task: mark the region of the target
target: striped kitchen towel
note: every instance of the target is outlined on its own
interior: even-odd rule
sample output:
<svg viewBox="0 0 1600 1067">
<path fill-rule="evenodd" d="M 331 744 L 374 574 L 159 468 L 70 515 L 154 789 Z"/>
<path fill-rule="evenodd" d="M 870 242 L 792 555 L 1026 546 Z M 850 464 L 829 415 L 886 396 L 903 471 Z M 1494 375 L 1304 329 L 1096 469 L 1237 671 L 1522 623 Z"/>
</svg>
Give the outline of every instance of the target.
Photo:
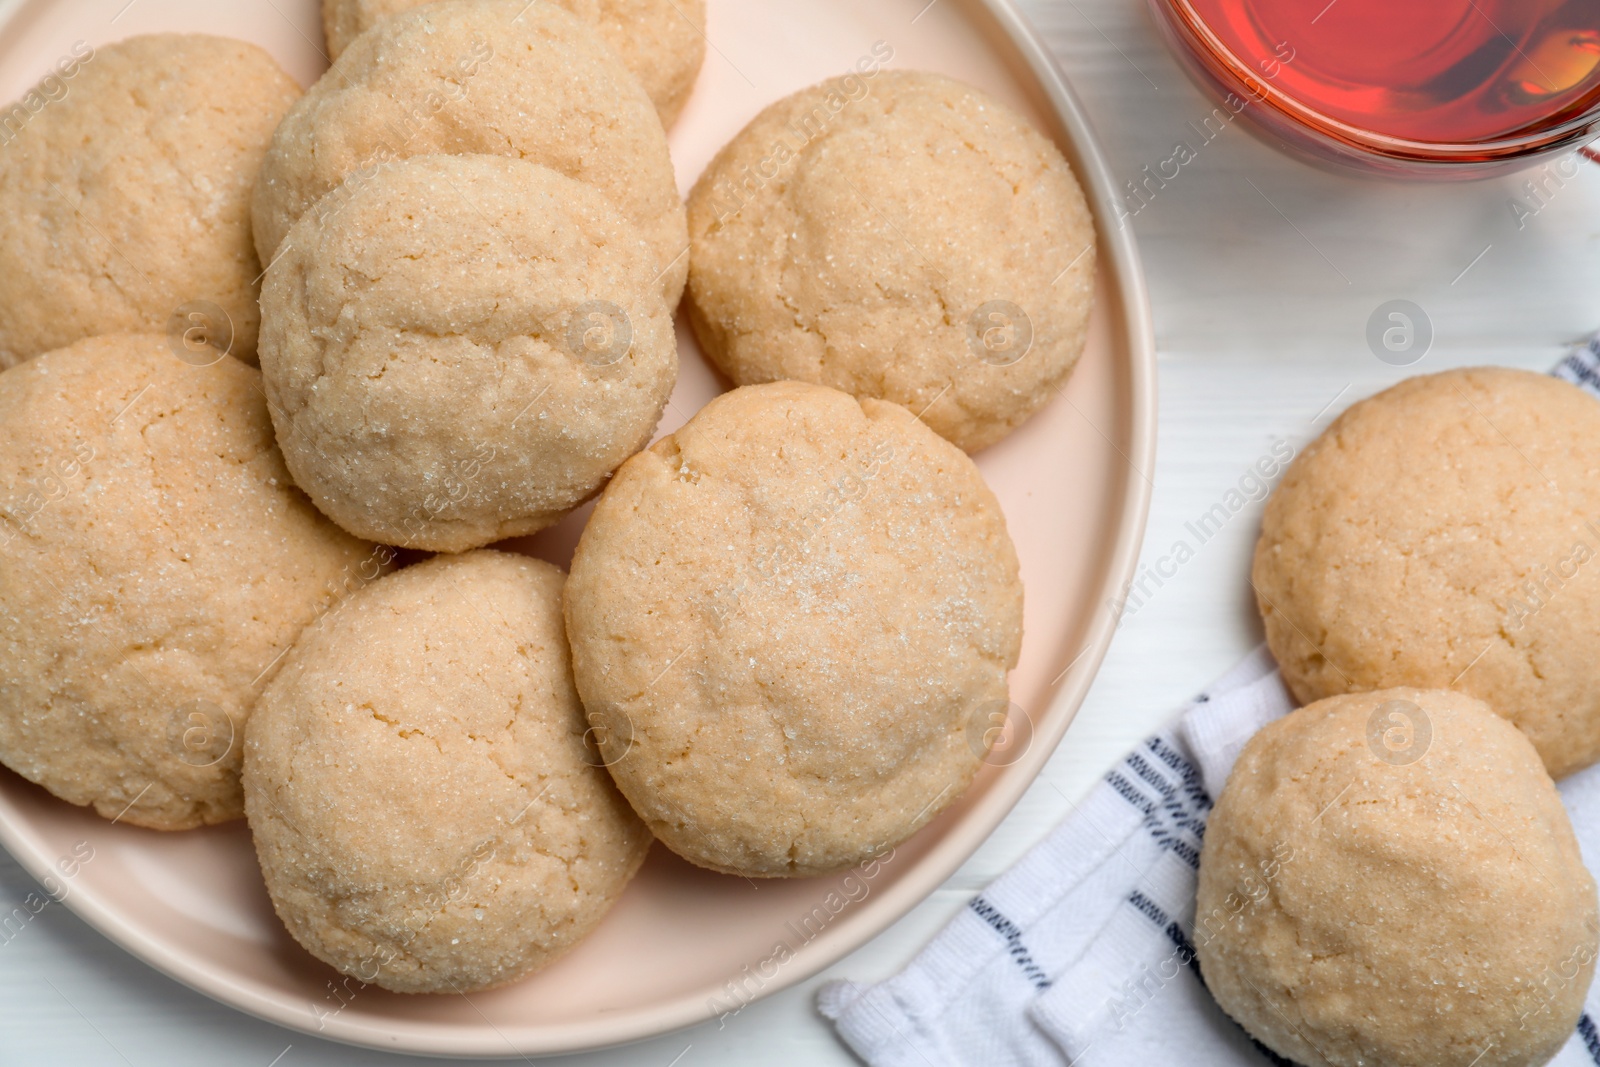
<svg viewBox="0 0 1600 1067">
<path fill-rule="evenodd" d="M 1600 332 L 1582 344 L 1575 347 L 1552 373 L 1557 377 L 1579 386 L 1600 397 Z"/>
<path fill-rule="evenodd" d="M 845 1042 L 873 1067 L 1120 1067 L 1177 1064 L 1199 1067 L 1288 1063 L 1253 1041 L 1218 1008 L 1204 987 L 1191 942 L 1199 852 L 1209 812 L 1244 744 L 1257 730 L 1295 707 L 1266 648 L 1259 649 L 1185 709 L 1171 728 L 1147 740 L 1106 776 L 1068 818 L 1016 865 L 978 896 L 901 972 L 876 986 L 834 981 L 821 989 L 817 1004 Z M 1566 778 L 1559 784 L 1589 868 L 1600 876 L 1600 766 Z M 1600 983 L 1595 983 L 1573 1038 L 1552 1062 L 1559 1067 L 1600 1066 Z M 1554 373 L 1600 395 L 1600 338 L 1575 350 Z"/>
</svg>

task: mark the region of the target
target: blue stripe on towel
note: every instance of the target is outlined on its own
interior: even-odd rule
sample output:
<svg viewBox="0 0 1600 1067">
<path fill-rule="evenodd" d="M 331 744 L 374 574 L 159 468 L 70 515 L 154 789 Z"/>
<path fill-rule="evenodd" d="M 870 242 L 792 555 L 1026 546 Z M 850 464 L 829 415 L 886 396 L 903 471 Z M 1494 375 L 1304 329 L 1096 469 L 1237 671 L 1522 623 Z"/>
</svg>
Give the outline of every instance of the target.
<svg viewBox="0 0 1600 1067">
<path fill-rule="evenodd" d="M 1197 810 L 1204 812 L 1209 810 L 1213 805 L 1213 801 L 1205 789 L 1201 775 L 1191 762 L 1161 736 L 1156 736 L 1147 740 L 1146 745 L 1153 754 L 1181 777 L 1185 789 Z"/>
<path fill-rule="evenodd" d="M 1146 746 L 1156 761 L 1170 769 L 1178 778 L 1173 779 L 1137 751 L 1126 756 L 1121 768 L 1108 774 L 1104 779 L 1117 793 L 1144 815 L 1144 828 L 1163 849 L 1173 851 L 1193 869 L 1199 866 L 1199 847 L 1204 840 L 1205 817 L 1212 804 L 1193 765 L 1179 752 L 1160 738 L 1151 738 Z M 1156 791 L 1158 797 L 1151 797 L 1141 783 Z"/>
<path fill-rule="evenodd" d="M 1582 1039 L 1589 1054 L 1596 1064 L 1600 1064 L 1600 1035 L 1592 1018 L 1586 1013 L 1581 1016 L 1576 1028 L 1578 1034 Z"/>
<path fill-rule="evenodd" d="M 1155 809 L 1155 802 L 1146 796 L 1118 772 L 1114 771 L 1107 775 L 1105 781 L 1130 804 L 1147 816 Z"/>
<path fill-rule="evenodd" d="M 1036 963 L 1023 943 L 1021 929 L 983 897 L 978 895 L 968 905 L 992 928 L 1004 938 L 1010 955 L 1036 989 L 1043 991 L 1051 986 L 1050 980 Z"/>
</svg>

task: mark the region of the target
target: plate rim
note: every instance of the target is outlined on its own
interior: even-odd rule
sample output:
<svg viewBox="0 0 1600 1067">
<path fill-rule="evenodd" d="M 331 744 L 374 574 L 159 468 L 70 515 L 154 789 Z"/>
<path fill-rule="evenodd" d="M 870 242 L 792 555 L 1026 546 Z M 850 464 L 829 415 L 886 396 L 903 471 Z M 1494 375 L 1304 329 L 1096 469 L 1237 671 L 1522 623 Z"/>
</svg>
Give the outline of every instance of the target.
<svg viewBox="0 0 1600 1067">
<path fill-rule="evenodd" d="M 1108 262 L 1118 298 L 1113 323 L 1130 390 L 1128 463 L 1138 477 L 1128 477 L 1111 552 L 1091 602 L 1109 603 L 1135 572 L 1148 519 L 1157 436 L 1157 373 L 1152 310 L 1135 236 L 1118 211 L 1116 188 L 1101 141 L 1053 53 L 1014 0 L 957 0 L 964 7 L 985 13 L 1009 40 L 1069 140 L 1074 167 L 1096 223 L 1102 262 Z M 324 1029 L 312 1029 L 304 1014 L 240 985 L 225 972 L 126 923 L 92 894 L 74 892 L 62 902 L 101 935 L 175 981 L 223 1005 L 299 1033 L 357 1047 L 423 1056 L 495 1059 L 598 1051 L 659 1036 L 713 1020 L 705 990 L 686 993 L 605 1024 L 606 1034 L 596 1042 L 594 1020 L 538 1028 L 539 1040 L 515 1041 L 492 1026 L 477 1031 L 394 1032 L 342 1015 L 327 1019 Z M 1038 776 L 1081 709 L 1117 630 L 1117 615 L 1096 610 L 1084 646 L 1041 718 L 1047 722 L 1026 754 L 997 778 L 977 804 L 918 861 L 919 877 L 900 880 L 875 896 L 875 905 L 853 911 L 803 947 L 750 1001 L 760 1000 L 805 981 L 880 934 L 938 889 L 994 832 Z M 43 882 L 52 875 L 52 861 L 23 820 L 13 820 L 7 805 L 0 804 L 0 843 L 33 878 Z M 1 29 L 37 0 L 0 0 Z"/>
</svg>

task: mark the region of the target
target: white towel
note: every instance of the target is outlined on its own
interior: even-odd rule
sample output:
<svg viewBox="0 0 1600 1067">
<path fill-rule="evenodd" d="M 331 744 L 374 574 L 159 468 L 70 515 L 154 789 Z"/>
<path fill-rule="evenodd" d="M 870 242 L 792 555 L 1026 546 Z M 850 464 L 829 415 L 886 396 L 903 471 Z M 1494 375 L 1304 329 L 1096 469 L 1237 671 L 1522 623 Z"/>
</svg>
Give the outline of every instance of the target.
<svg viewBox="0 0 1600 1067">
<path fill-rule="evenodd" d="M 1295 706 L 1266 648 L 1260 648 L 1185 709 L 1171 728 L 1147 740 L 1107 775 L 1059 827 L 973 901 L 900 973 L 876 986 L 834 981 L 819 992 L 818 1005 L 846 1043 L 873 1067 L 1119 1067 L 1178 1064 L 1188 1067 L 1247 1067 L 1289 1063 L 1256 1043 L 1218 1008 L 1200 981 L 1190 940 L 1200 845 L 1207 816 L 1245 742 L 1257 731 Z M 1600 878 L 1600 766 L 1559 783 L 1587 864 Z M 1559 1067 L 1600 1066 L 1600 983 L 1595 983 L 1573 1037 L 1552 1063 Z M 1599 336 L 1565 359 L 1554 373 L 1600 395 Z"/>
</svg>

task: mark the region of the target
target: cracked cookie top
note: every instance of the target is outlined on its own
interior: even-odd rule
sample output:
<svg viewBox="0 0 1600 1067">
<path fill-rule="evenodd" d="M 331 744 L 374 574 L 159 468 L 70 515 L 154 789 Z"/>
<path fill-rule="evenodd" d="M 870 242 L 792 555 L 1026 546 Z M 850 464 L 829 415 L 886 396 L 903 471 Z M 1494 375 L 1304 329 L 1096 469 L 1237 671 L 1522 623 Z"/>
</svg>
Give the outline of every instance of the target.
<svg viewBox="0 0 1600 1067">
<path fill-rule="evenodd" d="M 262 368 L 279 439 L 296 482 L 343 528 L 388 544 L 438 551 L 463 551 L 547 527 L 597 492 L 614 469 L 648 442 L 677 377 L 676 337 L 671 315 L 657 290 L 652 256 L 626 220 L 595 189 L 534 164 L 504 157 L 434 155 L 387 166 L 346 200 L 330 195 L 298 222 L 263 287 Z"/>
<path fill-rule="evenodd" d="M 262 48 L 242 41 L 194 33 L 138 36 L 100 49 L 81 49 L 7 111 L 0 133 L 0 369 L 86 337 L 120 332 L 162 331 L 182 307 L 202 304 L 227 317 L 233 356 L 254 363 L 259 313 L 255 302 L 260 268 L 252 242 L 250 210 L 254 181 L 274 130 L 301 90 Z"/>
<path fill-rule="evenodd" d="M 550 3 L 523 4 L 504 0 L 449 0 L 393 15 L 358 37 L 287 115 L 276 130 L 259 173 L 252 206 L 255 243 L 263 264 L 271 262 L 292 225 L 327 193 L 352 192 L 387 164 L 426 154 L 491 154 L 532 161 L 601 190 L 654 252 L 654 270 L 669 308 L 677 305 L 687 269 L 685 216 L 663 128 L 646 94 L 615 53 L 582 21 Z"/>
<path fill-rule="evenodd" d="M 1226 1012 L 1286 1061 L 1341 1067 L 1376 1065 L 1515 1067 L 1547 1063 L 1571 1037 L 1592 978 L 1600 929 L 1595 888 L 1560 796 L 1528 740 L 1480 701 L 1458 692 L 1401 688 L 1330 697 L 1270 723 L 1246 743 L 1206 824 L 1192 937 L 1206 985 Z"/>
<path fill-rule="evenodd" d="M 573 683 L 561 616 L 563 576 L 557 567 L 524 557 L 486 550 L 431 559 L 370 585 L 299 641 L 264 696 L 248 737 L 244 776 L 248 816 L 273 904 L 293 936 L 315 956 L 359 980 L 402 992 L 470 992 L 511 982 L 555 960 L 596 925 L 641 864 L 651 838 L 612 784 L 585 736 L 588 729 Z"/>
<path fill-rule="evenodd" d="M 386 568 L 392 555 L 347 535 L 322 516 L 293 484 L 275 444 L 257 371 L 225 356 L 204 367 L 183 362 L 161 335 L 115 335 L 78 342 L 0 374 L 0 761 L 60 797 L 131 825 L 174 830 L 234 819 L 243 813 L 239 776 L 243 731 L 260 692 L 300 630 Z"/>
<path fill-rule="evenodd" d="M 1267 504 L 1252 577 L 1270 646 L 1295 697 L 1307 702 L 1340 693 L 1407 685 L 1460 690 L 1483 700 L 1526 732 L 1556 778 L 1600 760 L 1600 544 L 1600 458 L 1587 443 L 1600 439 L 1600 403 L 1576 387 L 1543 374 L 1500 368 L 1474 368 L 1412 378 L 1349 408 L 1296 460 Z"/>
<path fill-rule="evenodd" d="M 768 107 L 718 154 L 691 192 L 689 312 L 705 350 L 738 385 L 797 379 L 902 404 L 959 447 L 974 452 L 1005 437 L 1054 396 L 1084 350 L 1095 275 L 1095 231 L 1082 191 L 1061 152 L 1015 112 L 971 87 L 935 74 L 872 70 L 826 81 Z"/>
<path fill-rule="evenodd" d="M 555 0 L 561 7 L 593 26 L 639 80 L 655 106 L 663 125 L 670 128 L 689 96 L 705 56 L 705 0 Z M 350 43 L 382 18 L 418 7 L 429 0 L 323 0 L 323 21 L 330 57 L 335 60 Z M 513 0 L 521 7 L 527 0 Z"/>
<path fill-rule="evenodd" d="M 997 502 L 970 459 L 898 406 L 809 384 L 786 382 L 737 389 L 712 401 L 685 426 L 626 463 L 605 490 L 581 539 L 567 591 L 566 612 L 578 686 L 614 778 L 655 833 L 678 853 L 705 867 L 752 876 L 810 875 L 848 868 L 892 847 L 950 804 L 971 781 L 1007 708 L 1007 675 L 1019 656 L 1023 608 L 1018 562 Z"/>
</svg>

